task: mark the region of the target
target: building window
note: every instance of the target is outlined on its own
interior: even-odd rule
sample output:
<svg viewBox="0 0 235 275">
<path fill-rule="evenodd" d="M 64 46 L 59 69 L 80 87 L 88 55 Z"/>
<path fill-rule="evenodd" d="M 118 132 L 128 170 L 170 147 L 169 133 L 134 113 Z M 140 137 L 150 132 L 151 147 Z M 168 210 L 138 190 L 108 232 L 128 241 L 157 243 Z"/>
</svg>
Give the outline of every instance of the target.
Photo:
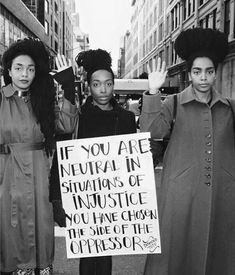
<svg viewBox="0 0 235 275">
<path fill-rule="evenodd" d="M 160 42 L 163 38 L 163 24 L 162 22 L 159 26 L 159 40 Z"/>
<path fill-rule="evenodd" d="M 214 9 L 212 15 L 213 13 L 213 17 L 212 28 L 215 29 L 216 29 L 216 25 L 217 13 L 217 9 Z"/>
<path fill-rule="evenodd" d="M 169 14 L 166 19 L 166 34 L 169 34 Z"/>
<path fill-rule="evenodd" d="M 154 34 L 154 42 L 152 43 L 154 43 L 153 47 L 155 47 L 157 44 L 157 31 L 155 29 Z"/>
<path fill-rule="evenodd" d="M 208 28 L 209 26 L 209 19 L 210 15 L 208 14 L 205 18 L 205 28 Z"/>
<path fill-rule="evenodd" d="M 163 1 L 159 1 L 159 15 L 161 15 L 163 11 Z"/>
<path fill-rule="evenodd" d="M 55 27 L 55 32 L 58 36 L 58 25 L 56 21 L 54 25 Z"/>
<path fill-rule="evenodd" d="M 49 4 L 48 0 L 45 0 L 45 13 L 48 14 L 49 14 Z"/>
<path fill-rule="evenodd" d="M 201 6 L 204 2 L 204 0 L 199 0 L 199 6 Z"/>
<path fill-rule="evenodd" d="M 54 46 L 55 45 L 54 51 L 55 50 L 57 53 L 58 51 L 58 44 L 55 40 Z"/>
<path fill-rule="evenodd" d="M 166 57 L 165 58 L 166 62 L 166 66 L 168 66 L 169 62 L 169 46 L 167 46 L 166 49 Z"/>
<path fill-rule="evenodd" d="M 187 17 L 187 12 L 186 1 L 187 0 L 183 1 L 183 19 L 184 21 Z"/>
<path fill-rule="evenodd" d="M 224 31 L 228 36 L 230 32 L 230 15 L 231 17 L 230 12 L 230 0 L 229 0 L 225 2 L 225 14 L 224 27 Z"/>
<path fill-rule="evenodd" d="M 58 6 L 56 2 L 54 4 L 54 11 L 57 16 L 58 16 Z"/>
<path fill-rule="evenodd" d="M 45 32 L 48 36 L 49 32 L 49 24 L 47 20 L 45 20 Z"/>
<path fill-rule="evenodd" d="M 154 10 L 154 23 L 158 22 L 157 21 L 157 7 L 155 5 Z"/>
</svg>

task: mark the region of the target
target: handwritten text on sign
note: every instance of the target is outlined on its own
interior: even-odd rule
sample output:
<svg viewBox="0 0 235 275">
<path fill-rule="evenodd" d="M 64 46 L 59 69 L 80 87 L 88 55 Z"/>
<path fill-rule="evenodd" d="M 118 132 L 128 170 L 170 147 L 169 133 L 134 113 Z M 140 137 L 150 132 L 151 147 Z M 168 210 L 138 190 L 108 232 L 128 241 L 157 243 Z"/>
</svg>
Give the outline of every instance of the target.
<svg viewBox="0 0 235 275">
<path fill-rule="evenodd" d="M 161 253 L 156 195 L 152 159 L 149 146 L 149 133 L 134 134 L 94 138 L 57 142 L 58 162 L 63 207 L 69 218 L 67 218 L 66 237 L 67 257 L 72 258 L 98 256 L 111 255 Z"/>
</svg>

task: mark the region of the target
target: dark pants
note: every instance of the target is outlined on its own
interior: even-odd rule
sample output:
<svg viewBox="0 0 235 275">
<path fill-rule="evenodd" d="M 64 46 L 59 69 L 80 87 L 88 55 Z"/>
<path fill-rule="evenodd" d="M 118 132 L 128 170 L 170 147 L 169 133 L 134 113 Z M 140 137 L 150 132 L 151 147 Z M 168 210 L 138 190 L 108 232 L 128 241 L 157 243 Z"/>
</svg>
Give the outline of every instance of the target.
<svg viewBox="0 0 235 275">
<path fill-rule="evenodd" d="M 112 271 L 112 257 L 110 256 L 104 256 L 102 257 L 81 258 L 80 260 L 79 273 L 81 275 L 111 275 Z"/>
</svg>

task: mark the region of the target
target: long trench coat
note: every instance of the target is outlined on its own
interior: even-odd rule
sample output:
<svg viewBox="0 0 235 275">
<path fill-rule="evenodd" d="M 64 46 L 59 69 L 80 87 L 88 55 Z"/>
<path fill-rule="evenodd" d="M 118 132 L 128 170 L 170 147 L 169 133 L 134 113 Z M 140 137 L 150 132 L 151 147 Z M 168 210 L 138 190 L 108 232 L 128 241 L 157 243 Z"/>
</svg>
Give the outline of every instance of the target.
<svg viewBox="0 0 235 275">
<path fill-rule="evenodd" d="M 196 99 L 191 86 L 176 96 L 178 101 L 176 120 L 164 158 L 161 182 L 156 182 L 159 213 L 159 218 L 162 250 L 162 254 L 148 254 L 144 275 L 235 275 L 235 171 L 234 120 L 233 113 L 227 99 L 223 98 L 213 89 L 211 104 L 201 103 Z M 150 131 L 153 138 L 162 138 L 169 135 L 170 127 L 173 115 L 173 97 L 169 95 L 162 104 L 159 95 L 149 95 L 144 95 L 142 114 L 140 119 L 141 131 Z M 230 101 L 235 111 L 235 101 Z"/>
<path fill-rule="evenodd" d="M 43 143 L 44 137 L 33 113 L 30 101 L 26 102 L 21 98 L 15 95 L 12 86 L 8 85 L 2 89 L 1 93 L 0 112 L 0 271 L 5 272 L 11 272 L 17 269 L 38 268 L 43 269 L 52 264 L 54 255 L 54 226 L 52 206 L 49 200 L 49 160 L 45 152 Z M 71 121 L 76 120 L 77 109 L 66 101 L 61 111 L 56 110 L 57 118 L 57 126 L 62 128 L 61 131 L 67 132 L 73 129 L 69 129 Z"/>
</svg>

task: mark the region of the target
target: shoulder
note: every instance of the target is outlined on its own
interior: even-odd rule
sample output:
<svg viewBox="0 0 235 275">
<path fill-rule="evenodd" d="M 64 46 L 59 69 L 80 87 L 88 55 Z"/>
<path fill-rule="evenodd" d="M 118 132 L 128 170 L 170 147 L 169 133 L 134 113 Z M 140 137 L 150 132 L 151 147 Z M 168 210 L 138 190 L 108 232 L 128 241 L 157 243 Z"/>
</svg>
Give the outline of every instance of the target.
<svg viewBox="0 0 235 275">
<path fill-rule="evenodd" d="M 119 106 L 118 105 L 117 110 L 122 116 L 133 118 L 131 117 L 135 117 L 135 114 L 131 111 L 125 109 Z"/>
</svg>

